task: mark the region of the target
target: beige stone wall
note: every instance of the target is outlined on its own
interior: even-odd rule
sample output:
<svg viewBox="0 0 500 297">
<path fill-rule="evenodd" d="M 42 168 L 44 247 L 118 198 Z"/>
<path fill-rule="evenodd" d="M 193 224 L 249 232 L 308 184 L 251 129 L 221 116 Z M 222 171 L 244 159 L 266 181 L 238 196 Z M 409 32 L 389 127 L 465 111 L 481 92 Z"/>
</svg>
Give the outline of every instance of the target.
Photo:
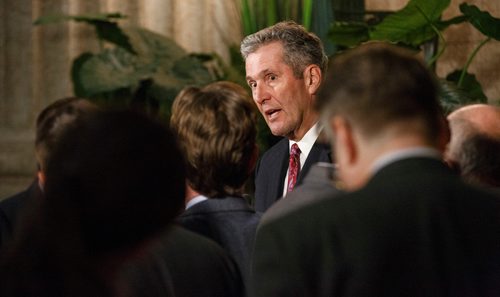
<svg viewBox="0 0 500 297">
<path fill-rule="evenodd" d="M 42 108 L 57 99 L 73 95 L 70 77 L 71 61 L 84 51 L 95 51 L 98 45 L 92 28 L 86 24 L 74 23 L 65 23 L 33 27 L 32 22 L 42 15 L 59 14 L 80 14 L 100 12 L 119 12 L 129 17 L 123 23 L 138 24 L 161 34 L 171 37 L 187 50 L 193 52 L 215 52 L 225 60 L 229 59 L 228 45 L 238 44 L 241 39 L 237 1 L 217 0 L 140 0 L 28 0 L 0 0 L 0 199 L 18 191 L 29 185 L 36 171 L 33 148 L 34 134 L 34 123 L 36 116 Z"/>
<path fill-rule="evenodd" d="M 462 68 L 465 64 L 469 55 L 474 49 L 485 37 L 472 26 L 468 24 L 460 24 L 448 28 L 445 32 L 444 37 L 447 42 L 447 46 L 443 55 L 438 62 L 436 70 L 439 77 L 444 77 L 449 73 L 456 69 Z M 491 103 L 500 103 L 500 42 L 492 40 L 480 50 L 470 66 L 469 71 L 476 75 L 483 88 L 486 95 Z M 459 5 L 464 2 L 478 6 L 482 10 L 489 11 L 495 18 L 500 18 L 500 1 L 482 0 L 451 0 L 451 4 L 444 14 L 443 19 L 447 19 L 460 14 Z M 403 8 L 408 2 L 408 0 L 365 0 L 366 10 L 397 10 Z"/>
</svg>

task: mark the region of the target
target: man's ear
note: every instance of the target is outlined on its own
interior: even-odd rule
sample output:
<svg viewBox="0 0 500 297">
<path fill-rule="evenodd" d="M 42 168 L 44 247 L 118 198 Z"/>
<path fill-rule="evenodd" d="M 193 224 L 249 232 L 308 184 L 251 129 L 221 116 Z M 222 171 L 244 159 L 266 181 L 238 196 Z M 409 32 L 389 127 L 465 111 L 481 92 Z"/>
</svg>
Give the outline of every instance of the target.
<svg viewBox="0 0 500 297">
<path fill-rule="evenodd" d="M 315 95 L 318 90 L 322 80 L 322 75 L 321 70 L 319 66 L 314 64 L 311 64 L 305 68 L 303 75 L 304 75 L 304 81 L 308 90 L 309 94 L 314 95 Z"/>
<path fill-rule="evenodd" d="M 45 183 L 45 179 L 46 180 L 44 172 L 40 169 L 37 172 L 37 176 L 38 180 L 39 188 L 43 191 Z"/>
<path fill-rule="evenodd" d="M 438 150 L 442 152 L 443 154 L 446 153 L 446 152 L 451 140 L 451 132 L 448 120 L 443 116 L 444 117 L 440 117 L 440 128 L 437 142 L 437 146 Z"/>
<path fill-rule="evenodd" d="M 357 144 L 354 137 L 352 128 L 348 121 L 344 117 L 334 116 L 331 122 L 332 127 L 332 131 L 334 131 L 335 139 L 335 147 L 332 149 L 336 152 L 337 162 L 342 163 L 341 166 L 349 166 L 354 164 L 358 161 L 359 153 L 358 149 Z M 343 160 L 338 160 L 339 157 Z"/>
</svg>

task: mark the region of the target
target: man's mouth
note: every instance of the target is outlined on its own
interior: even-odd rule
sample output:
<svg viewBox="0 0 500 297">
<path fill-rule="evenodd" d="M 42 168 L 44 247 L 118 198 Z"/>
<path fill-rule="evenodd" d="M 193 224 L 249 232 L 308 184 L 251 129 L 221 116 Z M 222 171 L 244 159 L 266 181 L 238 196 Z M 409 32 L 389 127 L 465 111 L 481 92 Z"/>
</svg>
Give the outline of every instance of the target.
<svg viewBox="0 0 500 297">
<path fill-rule="evenodd" d="M 265 110 L 266 117 L 271 120 L 277 116 L 279 111 L 282 111 L 279 109 L 270 109 L 266 111 Z"/>
</svg>

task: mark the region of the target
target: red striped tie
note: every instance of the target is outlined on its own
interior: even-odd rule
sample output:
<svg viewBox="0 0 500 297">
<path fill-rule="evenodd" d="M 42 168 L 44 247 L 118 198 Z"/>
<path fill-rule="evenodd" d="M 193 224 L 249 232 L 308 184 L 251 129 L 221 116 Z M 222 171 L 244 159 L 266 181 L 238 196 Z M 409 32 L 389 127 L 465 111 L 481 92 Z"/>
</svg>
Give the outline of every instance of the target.
<svg viewBox="0 0 500 297">
<path fill-rule="evenodd" d="M 288 183 L 287 192 L 291 192 L 293 190 L 297 180 L 300 170 L 300 155 L 301 151 L 296 143 L 294 143 L 291 147 L 290 155 L 289 160 Z"/>
</svg>

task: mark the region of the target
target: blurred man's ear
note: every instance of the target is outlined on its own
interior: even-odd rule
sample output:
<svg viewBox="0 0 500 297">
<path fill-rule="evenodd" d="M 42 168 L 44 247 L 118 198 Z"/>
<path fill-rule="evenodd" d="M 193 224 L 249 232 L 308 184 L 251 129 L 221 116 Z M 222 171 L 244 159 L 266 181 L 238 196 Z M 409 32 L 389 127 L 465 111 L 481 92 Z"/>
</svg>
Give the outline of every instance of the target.
<svg viewBox="0 0 500 297">
<path fill-rule="evenodd" d="M 354 140 L 353 130 L 347 120 L 341 117 L 336 116 L 331 120 L 332 130 L 335 136 L 334 147 L 333 149 L 335 153 L 336 161 L 340 166 L 348 166 L 353 164 L 357 162 L 358 158 L 358 152 L 356 144 Z"/>
<path fill-rule="evenodd" d="M 43 191 L 44 189 L 45 182 L 46 178 L 44 172 L 39 168 L 38 172 L 37 170 L 37 175 L 39 188 Z"/>
<path fill-rule="evenodd" d="M 442 153 L 445 154 L 447 150 L 447 148 L 451 140 L 451 134 L 448 120 L 447 120 L 444 116 L 440 118 L 440 131 L 438 136 L 437 145 L 438 150 Z"/>
</svg>

